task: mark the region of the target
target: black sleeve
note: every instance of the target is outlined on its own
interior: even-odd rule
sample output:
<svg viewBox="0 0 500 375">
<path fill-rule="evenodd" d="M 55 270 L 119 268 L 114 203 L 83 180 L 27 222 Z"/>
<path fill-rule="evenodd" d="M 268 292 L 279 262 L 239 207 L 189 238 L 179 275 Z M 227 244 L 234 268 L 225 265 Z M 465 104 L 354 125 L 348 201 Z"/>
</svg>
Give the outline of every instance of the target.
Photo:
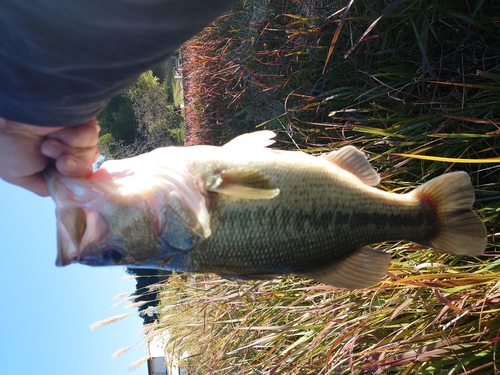
<svg viewBox="0 0 500 375">
<path fill-rule="evenodd" d="M 133 84 L 140 74 L 163 60 L 182 44 L 231 7 L 234 0 L 6 0 L 0 0 L 0 117 L 23 123 L 45 126 L 68 126 L 80 124 L 97 115 L 105 106 L 111 97 Z"/>
</svg>

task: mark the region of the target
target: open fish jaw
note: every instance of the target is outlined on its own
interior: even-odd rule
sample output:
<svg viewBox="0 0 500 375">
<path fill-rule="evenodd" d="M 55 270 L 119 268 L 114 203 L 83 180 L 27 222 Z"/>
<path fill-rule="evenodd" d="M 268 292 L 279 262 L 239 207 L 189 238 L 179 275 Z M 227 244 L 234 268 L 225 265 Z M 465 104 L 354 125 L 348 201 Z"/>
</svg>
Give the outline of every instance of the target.
<svg viewBox="0 0 500 375">
<path fill-rule="evenodd" d="M 119 205 L 137 209 L 137 214 L 145 217 L 157 237 L 165 225 L 164 208 L 173 197 L 192 212 L 198 222 L 199 236 L 204 238 L 210 236 L 209 216 L 203 196 L 196 181 L 187 173 L 183 172 L 183 167 L 169 168 L 149 165 L 150 154 L 147 158 L 136 157 L 130 164 L 125 161 L 104 162 L 101 169 L 88 179 L 68 178 L 54 172 L 47 180 L 50 193 L 56 204 L 58 252 L 56 264 L 62 266 L 81 261 L 83 252 L 90 253 L 113 237 L 113 229 L 109 224 L 116 221 L 116 207 Z"/>
</svg>

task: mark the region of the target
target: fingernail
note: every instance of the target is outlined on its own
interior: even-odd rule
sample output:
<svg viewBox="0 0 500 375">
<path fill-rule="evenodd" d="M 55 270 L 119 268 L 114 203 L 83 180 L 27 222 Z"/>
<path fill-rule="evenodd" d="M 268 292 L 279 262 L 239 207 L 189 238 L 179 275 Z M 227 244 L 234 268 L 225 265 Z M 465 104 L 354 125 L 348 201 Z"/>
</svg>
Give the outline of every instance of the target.
<svg viewBox="0 0 500 375">
<path fill-rule="evenodd" d="M 52 158 L 58 158 L 61 154 L 62 150 L 51 142 L 44 142 L 41 148 L 41 152 L 46 156 Z"/>
<path fill-rule="evenodd" d="M 76 161 L 72 160 L 73 159 L 69 159 L 64 163 L 63 170 L 64 172 L 68 173 L 73 172 L 77 169 L 77 165 Z"/>
</svg>

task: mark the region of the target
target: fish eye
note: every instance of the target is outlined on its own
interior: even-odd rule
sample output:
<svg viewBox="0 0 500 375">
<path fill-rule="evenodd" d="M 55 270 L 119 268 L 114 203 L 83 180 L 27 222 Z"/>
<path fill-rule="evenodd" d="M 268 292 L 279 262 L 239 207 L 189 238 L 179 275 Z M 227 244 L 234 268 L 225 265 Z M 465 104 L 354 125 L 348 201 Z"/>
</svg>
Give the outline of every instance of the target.
<svg viewBox="0 0 500 375">
<path fill-rule="evenodd" d="M 105 263 L 108 264 L 112 264 L 116 265 L 120 264 L 124 257 L 123 252 L 123 250 L 117 247 L 110 247 L 104 252 L 102 256 Z"/>
</svg>

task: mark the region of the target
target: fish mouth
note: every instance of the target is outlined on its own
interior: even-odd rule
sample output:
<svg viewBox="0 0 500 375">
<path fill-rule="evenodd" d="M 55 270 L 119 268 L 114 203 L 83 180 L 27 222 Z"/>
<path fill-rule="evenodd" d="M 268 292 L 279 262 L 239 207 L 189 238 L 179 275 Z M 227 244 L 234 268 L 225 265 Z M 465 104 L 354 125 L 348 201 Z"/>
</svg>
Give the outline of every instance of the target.
<svg viewBox="0 0 500 375">
<path fill-rule="evenodd" d="M 88 211 L 80 207 L 70 207 L 62 209 L 57 209 L 56 213 L 57 217 L 57 251 L 56 266 L 63 267 L 73 263 L 87 263 L 91 265 L 98 265 L 103 262 L 97 260 L 101 258 L 105 257 L 104 253 L 107 249 L 105 244 L 105 240 L 110 232 L 107 220 L 97 212 L 93 211 Z M 104 248 L 104 252 L 98 247 Z"/>
<path fill-rule="evenodd" d="M 125 254 L 124 250 L 116 246 L 108 246 L 102 251 L 93 251 L 91 250 L 80 253 L 77 251 L 68 252 L 63 250 L 59 251 L 56 260 L 56 266 L 63 267 L 73 263 L 77 263 L 92 266 L 110 266 L 121 265 L 125 258 Z"/>
<path fill-rule="evenodd" d="M 61 218 L 58 216 L 57 225 L 57 255 L 55 263 L 57 267 L 63 267 L 73 263 L 78 263 L 80 256 L 78 250 L 68 239 L 68 234 L 66 229 L 61 222 Z M 59 213 L 57 207 L 59 201 L 56 188 L 56 180 L 60 175 L 54 168 L 47 168 L 41 173 L 46 182 L 50 195 L 56 204 L 56 217 Z"/>
<path fill-rule="evenodd" d="M 59 249 L 55 263 L 57 267 L 64 267 L 69 265 L 73 263 L 80 263 L 80 255 L 77 253 L 68 253 Z"/>
</svg>

